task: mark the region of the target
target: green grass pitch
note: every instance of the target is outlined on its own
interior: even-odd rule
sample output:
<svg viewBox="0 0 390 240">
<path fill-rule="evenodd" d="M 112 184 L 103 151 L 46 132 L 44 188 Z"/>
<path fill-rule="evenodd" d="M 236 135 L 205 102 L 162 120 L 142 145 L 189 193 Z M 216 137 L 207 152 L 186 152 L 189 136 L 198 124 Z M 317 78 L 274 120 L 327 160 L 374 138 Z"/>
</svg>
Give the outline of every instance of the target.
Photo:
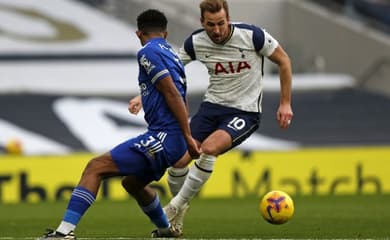
<svg viewBox="0 0 390 240">
<path fill-rule="evenodd" d="M 329 196 L 313 197 L 309 196 L 293 197 L 295 204 L 295 214 L 291 221 L 283 225 L 272 225 L 263 220 L 258 210 L 259 198 L 255 197 L 224 199 L 195 199 L 192 203 L 185 222 L 185 234 L 182 238 L 195 239 L 331 239 L 390 239 L 390 195 L 371 195 L 369 196 Z M 97 201 L 93 207 L 89 209 L 76 230 L 76 234 L 79 239 L 135 239 L 148 238 L 153 226 L 137 206 L 134 200 L 130 199 L 126 201 L 117 202 L 107 201 Z M 24 204 L 0 204 L 0 239 L 33 239 L 41 235 L 47 227 L 55 228 L 61 219 L 67 203 L 63 202 L 50 203 Z M 162 199 L 164 205 L 169 199 Z"/>
</svg>

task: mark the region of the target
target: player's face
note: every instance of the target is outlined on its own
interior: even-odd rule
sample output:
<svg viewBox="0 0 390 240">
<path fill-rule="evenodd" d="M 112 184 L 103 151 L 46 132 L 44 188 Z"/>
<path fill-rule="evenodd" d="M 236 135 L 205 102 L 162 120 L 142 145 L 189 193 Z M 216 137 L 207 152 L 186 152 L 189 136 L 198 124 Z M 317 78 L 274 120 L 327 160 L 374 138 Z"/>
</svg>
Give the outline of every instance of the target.
<svg viewBox="0 0 390 240">
<path fill-rule="evenodd" d="M 221 9 L 219 12 L 213 13 L 206 11 L 201 19 L 201 22 L 203 27 L 212 41 L 215 43 L 220 44 L 222 43 L 229 37 L 230 33 L 230 23 L 228 18 L 224 9 Z"/>
</svg>

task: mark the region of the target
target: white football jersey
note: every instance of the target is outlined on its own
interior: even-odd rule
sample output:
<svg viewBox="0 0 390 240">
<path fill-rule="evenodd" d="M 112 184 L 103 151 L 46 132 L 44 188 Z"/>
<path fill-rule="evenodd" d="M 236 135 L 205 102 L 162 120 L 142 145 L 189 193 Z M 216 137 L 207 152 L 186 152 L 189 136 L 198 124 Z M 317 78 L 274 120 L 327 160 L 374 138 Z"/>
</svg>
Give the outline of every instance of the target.
<svg viewBox="0 0 390 240">
<path fill-rule="evenodd" d="M 240 23 L 234 23 L 232 26 L 232 33 L 230 39 L 223 44 L 216 44 L 210 39 L 204 29 L 197 30 L 187 39 L 179 51 L 179 56 L 185 65 L 193 60 L 197 60 L 201 62 L 207 67 L 210 78 L 204 101 L 231 107 L 250 112 L 261 112 L 262 90 L 262 81 L 264 58 L 270 56 L 278 46 L 278 42 L 269 34 L 264 30 L 256 26 Z"/>
</svg>

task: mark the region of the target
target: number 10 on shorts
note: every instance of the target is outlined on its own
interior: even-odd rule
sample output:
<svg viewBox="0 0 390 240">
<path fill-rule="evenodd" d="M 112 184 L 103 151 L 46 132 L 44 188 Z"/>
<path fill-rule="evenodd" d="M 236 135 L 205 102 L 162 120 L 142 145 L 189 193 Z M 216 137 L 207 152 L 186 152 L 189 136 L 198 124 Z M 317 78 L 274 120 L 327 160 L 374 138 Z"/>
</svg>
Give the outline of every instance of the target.
<svg viewBox="0 0 390 240">
<path fill-rule="evenodd" d="M 245 120 L 238 117 L 234 117 L 234 119 L 230 121 L 228 125 L 227 126 L 232 129 L 238 131 L 244 128 L 246 124 Z"/>
</svg>

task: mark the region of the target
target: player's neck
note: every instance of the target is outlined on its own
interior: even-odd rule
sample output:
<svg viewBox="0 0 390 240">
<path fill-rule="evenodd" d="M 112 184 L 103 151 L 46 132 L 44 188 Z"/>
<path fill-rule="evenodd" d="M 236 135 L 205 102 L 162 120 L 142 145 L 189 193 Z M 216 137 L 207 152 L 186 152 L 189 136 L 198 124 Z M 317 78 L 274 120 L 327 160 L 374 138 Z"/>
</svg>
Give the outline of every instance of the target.
<svg viewBox="0 0 390 240">
<path fill-rule="evenodd" d="M 158 38 L 163 38 L 165 39 L 167 35 L 165 32 L 150 32 L 146 34 L 143 34 L 142 37 L 143 43 L 146 43 L 153 39 Z"/>
</svg>

